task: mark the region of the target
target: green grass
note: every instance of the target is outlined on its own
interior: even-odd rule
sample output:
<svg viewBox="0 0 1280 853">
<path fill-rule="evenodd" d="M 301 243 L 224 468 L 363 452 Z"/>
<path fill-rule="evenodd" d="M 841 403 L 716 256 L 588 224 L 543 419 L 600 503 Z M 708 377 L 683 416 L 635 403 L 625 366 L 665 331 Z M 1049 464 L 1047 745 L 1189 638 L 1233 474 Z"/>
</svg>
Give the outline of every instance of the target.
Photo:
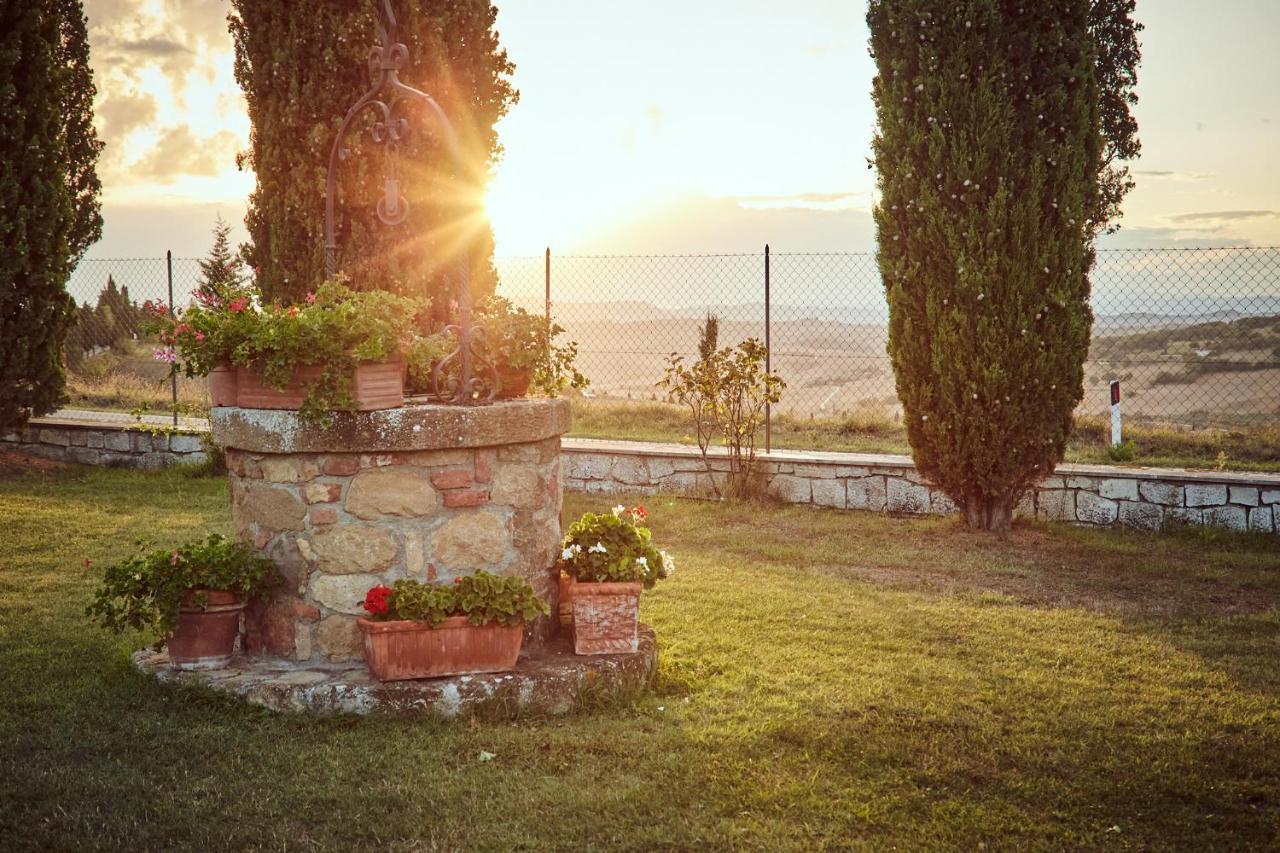
<svg viewBox="0 0 1280 853">
<path fill-rule="evenodd" d="M 1187 430 L 1155 424 L 1127 422 L 1123 436 L 1136 442 L 1136 454 L 1130 465 L 1248 471 L 1280 471 L 1280 422 Z M 901 423 L 877 411 L 826 418 L 806 418 L 778 412 L 773 417 L 772 442 L 775 449 L 911 454 Z M 580 437 L 696 444 L 692 420 L 687 409 L 658 401 L 588 400 L 574 398 L 572 435 Z M 1100 418 L 1079 417 L 1065 455 L 1068 462 L 1114 464 L 1106 452 L 1110 443 L 1110 423 Z M 761 448 L 764 444 L 763 427 L 756 440 Z"/>
<path fill-rule="evenodd" d="M 167 689 L 132 672 L 127 655 L 143 638 L 105 636 L 81 617 L 101 565 L 127 554 L 138 536 L 168 544 L 228 527 L 225 480 L 113 471 L 69 469 L 0 477 L 0 833 L 5 849 L 237 849 L 241 848 L 538 849 L 1092 848 L 1275 849 L 1280 835 L 1280 539 L 1197 532 L 1165 537 L 1030 524 L 1003 541 L 967 532 L 951 521 L 664 499 L 648 500 L 656 537 L 680 559 L 677 575 L 643 598 L 643 617 L 656 627 L 662 648 L 657 694 L 566 718 L 492 722 L 276 716 L 208 693 Z M 569 515 L 613 500 L 570 495 Z"/>
</svg>

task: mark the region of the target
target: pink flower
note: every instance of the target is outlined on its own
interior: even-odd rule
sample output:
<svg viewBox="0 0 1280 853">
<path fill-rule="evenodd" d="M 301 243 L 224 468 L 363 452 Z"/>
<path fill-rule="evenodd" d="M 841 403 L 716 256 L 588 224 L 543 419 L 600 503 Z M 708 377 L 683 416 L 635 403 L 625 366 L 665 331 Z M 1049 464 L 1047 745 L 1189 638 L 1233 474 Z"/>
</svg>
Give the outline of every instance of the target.
<svg viewBox="0 0 1280 853">
<path fill-rule="evenodd" d="M 240 313 L 248 307 L 249 303 L 248 297 L 241 296 L 235 299 L 230 303 L 229 308 L 232 313 Z"/>
<path fill-rule="evenodd" d="M 176 362 L 177 358 L 176 350 L 170 346 L 166 347 L 156 348 L 153 352 L 154 359 L 158 361 L 172 364 Z"/>
<path fill-rule="evenodd" d="M 204 333 L 199 331 L 196 331 L 194 336 L 196 341 L 203 341 L 206 337 Z"/>
<path fill-rule="evenodd" d="M 295 306 L 290 306 L 288 310 L 289 316 L 294 317 L 298 317 L 299 309 Z"/>
<path fill-rule="evenodd" d="M 316 301 L 316 295 L 312 292 L 308 292 L 306 295 L 306 300 L 308 304 L 314 304 Z"/>
</svg>

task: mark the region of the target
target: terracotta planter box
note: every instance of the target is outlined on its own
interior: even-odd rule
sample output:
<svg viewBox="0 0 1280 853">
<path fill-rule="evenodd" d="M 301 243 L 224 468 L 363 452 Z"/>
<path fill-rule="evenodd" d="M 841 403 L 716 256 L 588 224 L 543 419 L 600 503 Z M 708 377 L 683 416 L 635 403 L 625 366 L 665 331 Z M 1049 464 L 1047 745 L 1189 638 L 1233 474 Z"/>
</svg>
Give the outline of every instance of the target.
<svg viewBox="0 0 1280 853">
<path fill-rule="evenodd" d="M 203 608 L 199 606 L 195 592 L 189 592 L 183 597 L 174 634 L 166 642 L 171 667 L 186 670 L 217 669 L 225 667 L 231 662 L 239 629 L 240 619 L 245 603 L 234 594 L 220 591 L 206 591 L 207 606 Z"/>
<path fill-rule="evenodd" d="M 494 623 L 478 626 L 472 625 L 464 615 L 448 618 L 434 629 L 423 623 L 408 621 L 375 622 L 362 618 L 356 619 L 362 634 L 365 661 L 372 675 L 382 681 L 428 678 L 465 674 L 509 671 L 515 667 L 523 641 L 523 625 L 505 626 Z"/>
<path fill-rule="evenodd" d="M 237 406 L 237 377 L 236 368 L 229 364 L 224 364 L 213 369 L 208 376 L 208 382 L 211 404 L 213 406 Z"/>
<path fill-rule="evenodd" d="M 573 603 L 572 598 L 577 581 L 562 571 L 559 578 L 559 589 L 558 622 L 561 627 L 571 629 L 573 625 Z"/>
<path fill-rule="evenodd" d="M 236 405 L 247 408 L 298 410 L 306 394 L 306 387 L 319 376 L 322 367 L 314 365 L 296 368 L 290 384 L 279 390 L 265 382 L 255 370 L 241 366 L 236 367 Z M 357 366 L 352 377 L 352 397 L 358 411 L 369 411 L 399 407 L 404 404 L 404 362 L 399 358 L 386 362 L 366 362 Z"/>
<path fill-rule="evenodd" d="M 572 585 L 573 636 L 575 652 L 579 655 L 633 653 L 638 650 L 638 607 L 642 583 L 599 583 L 577 582 Z"/>
<path fill-rule="evenodd" d="M 497 370 L 500 385 L 497 399 L 511 399 L 527 396 L 533 377 L 533 368 L 514 369 L 500 365 Z"/>
</svg>

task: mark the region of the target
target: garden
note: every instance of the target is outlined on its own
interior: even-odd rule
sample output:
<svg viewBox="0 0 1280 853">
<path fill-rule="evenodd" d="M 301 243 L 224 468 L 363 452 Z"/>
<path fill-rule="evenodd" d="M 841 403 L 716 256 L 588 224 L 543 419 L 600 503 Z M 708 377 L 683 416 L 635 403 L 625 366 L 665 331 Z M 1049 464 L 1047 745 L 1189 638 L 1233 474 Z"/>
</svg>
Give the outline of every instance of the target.
<svg viewBox="0 0 1280 853">
<path fill-rule="evenodd" d="M 1280 818 L 1274 793 L 1280 785 L 1280 551 L 1274 538 L 1191 530 L 1171 537 L 1024 523 L 1005 541 L 965 530 L 957 519 L 911 519 L 800 508 L 752 508 L 673 498 L 646 501 L 652 529 L 679 560 L 679 571 L 643 596 L 642 615 L 663 643 L 655 688 L 650 695 L 596 695 L 572 716 L 505 718 L 500 707 L 454 723 L 379 717 L 277 715 L 204 690 L 173 690 L 133 671 L 128 654 L 153 636 L 131 632 L 113 641 L 85 617 L 104 564 L 130 556 L 138 539 L 169 543 L 231 530 L 224 478 L 68 468 L 3 475 L 0 487 L 6 546 L 0 560 L 0 820 L 10 849 L 240 847 L 274 846 L 508 849 L 754 847 L 759 849 L 997 847 L 1261 848 L 1274 844 Z M 566 514 L 602 509 L 599 498 L 569 494 Z"/>
</svg>

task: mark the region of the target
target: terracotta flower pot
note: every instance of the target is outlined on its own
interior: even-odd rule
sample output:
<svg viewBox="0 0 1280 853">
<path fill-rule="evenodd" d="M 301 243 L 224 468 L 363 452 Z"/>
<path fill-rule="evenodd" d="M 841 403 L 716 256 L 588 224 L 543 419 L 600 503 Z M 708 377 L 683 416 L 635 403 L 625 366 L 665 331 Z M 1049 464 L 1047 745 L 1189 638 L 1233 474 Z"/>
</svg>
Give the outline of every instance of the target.
<svg viewBox="0 0 1280 853">
<path fill-rule="evenodd" d="M 572 600 L 574 650 L 579 655 L 632 653 L 638 650 L 638 607 L 642 586 L 641 582 L 623 583 L 578 582 L 573 585 Z"/>
<path fill-rule="evenodd" d="M 242 366 L 236 368 L 237 390 L 236 405 L 246 408 L 277 409 L 298 409 L 306 395 L 307 386 L 316 380 L 322 369 L 318 364 L 297 367 L 289 384 L 283 389 L 277 389 L 264 381 L 258 371 Z M 398 358 L 384 362 L 367 362 L 358 365 L 353 373 L 351 395 L 357 410 L 368 411 L 398 407 L 404 404 L 404 382 L 405 368 L 402 359 Z"/>
<path fill-rule="evenodd" d="M 561 572 L 559 579 L 559 592 L 558 621 L 561 627 L 572 628 L 573 622 L 573 603 L 572 599 L 577 581 L 565 572 Z"/>
<path fill-rule="evenodd" d="M 500 385 L 497 397 L 501 399 L 509 399 L 527 396 L 533 377 L 533 368 L 522 368 L 516 369 L 499 363 L 497 370 Z"/>
<path fill-rule="evenodd" d="M 208 376 L 209 392 L 212 406 L 235 406 L 237 402 L 237 375 L 236 368 L 227 362 L 213 369 Z"/>
<path fill-rule="evenodd" d="M 464 615 L 448 618 L 434 629 L 423 623 L 408 621 L 375 622 L 362 618 L 357 619 L 363 638 L 364 657 L 372 675 L 382 681 L 439 677 L 464 674 L 508 671 L 514 668 L 523 643 L 523 625 L 505 626 L 494 623 L 478 626 L 472 625 Z"/>
<path fill-rule="evenodd" d="M 205 590 L 206 607 L 199 606 L 197 591 L 188 591 L 183 597 L 175 630 L 167 642 L 170 664 L 174 669 L 189 670 L 215 669 L 227 666 L 231 660 L 245 602 L 231 592 Z"/>
</svg>

